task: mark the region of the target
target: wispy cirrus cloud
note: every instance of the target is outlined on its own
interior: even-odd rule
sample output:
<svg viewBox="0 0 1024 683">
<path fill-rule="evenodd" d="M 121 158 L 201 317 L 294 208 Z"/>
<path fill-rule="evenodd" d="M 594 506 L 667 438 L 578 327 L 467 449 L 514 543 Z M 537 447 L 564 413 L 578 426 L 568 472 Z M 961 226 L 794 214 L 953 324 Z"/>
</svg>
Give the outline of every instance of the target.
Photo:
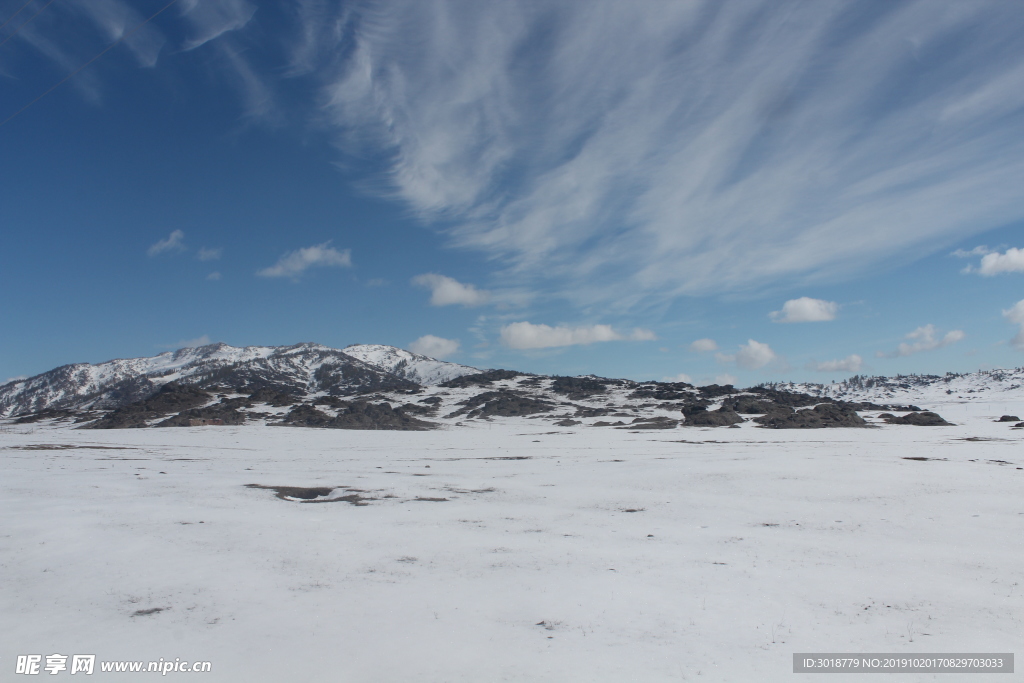
<svg viewBox="0 0 1024 683">
<path fill-rule="evenodd" d="M 274 265 L 257 271 L 257 275 L 272 278 L 285 277 L 296 280 L 310 268 L 319 267 L 351 267 L 351 250 L 345 249 L 340 251 L 330 246 L 330 241 L 320 244 L 288 252 L 282 255 Z"/>
<path fill-rule="evenodd" d="M 454 243 L 506 260 L 508 278 L 540 278 L 578 300 L 613 300 L 625 306 L 640 298 L 747 288 L 787 278 L 834 279 L 884 260 L 940 248 L 955 239 L 1024 217 L 1024 139 L 1017 132 L 1024 105 L 1024 11 L 1005 2 L 857 3 L 613 1 L 550 4 L 457 0 L 390 0 L 358 6 L 307 1 L 293 55 L 294 70 L 321 80 L 322 119 L 339 130 L 339 145 L 386 150 L 393 160 L 386 173 L 391 192 L 428 220 L 443 218 Z"/>
<path fill-rule="evenodd" d="M 637 328 L 627 333 L 620 332 L 609 325 L 599 324 L 584 326 L 551 326 L 544 324 L 535 324 L 523 321 L 502 326 L 500 334 L 501 343 L 510 348 L 523 350 L 580 345 L 587 345 L 598 342 L 619 341 L 647 341 L 656 339 L 655 334 L 649 330 Z"/>
<path fill-rule="evenodd" d="M 164 253 L 179 253 L 185 250 L 183 231 L 176 229 L 171 232 L 167 238 L 160 240 L 149 247 L 146 253 L 151 257 Z"/>
<path fill-rule="evenodd" d="M 808 368 L 820 372 L 859 372 L 863 365 L 863 359 L 858 354 L 853 354 L 843 359 L 811 363 Z"/>
</svg>

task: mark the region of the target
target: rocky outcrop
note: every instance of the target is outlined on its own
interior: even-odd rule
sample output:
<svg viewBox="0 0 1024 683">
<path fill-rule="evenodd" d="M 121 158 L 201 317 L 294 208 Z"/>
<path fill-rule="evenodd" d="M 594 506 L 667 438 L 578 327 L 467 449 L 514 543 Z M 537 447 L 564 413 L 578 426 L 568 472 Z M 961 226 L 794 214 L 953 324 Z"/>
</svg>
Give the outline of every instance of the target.
<svg viewBox="0 0 1024 683">
<path fill-rule="evenodd" d="M 920 426 L 948 426 L 952 425 L 936 413 L 929 411 L 923 411 L 919 412 L 911 412 L 901 416 L 892 416 L 885 419 L 887 423 L 892 424 Z"/>
<path fill-rule="evenodd" d="M 212 396 L 208 392 L 191 385 L 183 385 L 172 382 L 163 385 L 157 393 L 146 399 L 116 409 L 99 419 L 82 427 L 86 429 L 113 429 L 147 427 L 148 423 L 172 413 L 191 409 L 207 403 Z"/>
<path fill-rule="evenodd" d="M 734 411 L 724 407 L 714 411 L 709 411 L 704 407 L 693 407 L 688 412 L 684 408 L 684 413 L 685 419 L 682 426 L 687 427 L 719 427 L 742 423 L 744 420 L 739 414 Z"/>
<path fill-rule="evenodd" d="M 364 401 L 356 401 L 346 405 L 333 417 L 309 404 L 297 405 L 277 424 L 287 426 L 314 427 L 337 429 L 421 431 L 436 428 L 436 424 L 408 416 L 403 410 L 393 408 L 389 403 L 372 403 Z"/>
<path fill-rule="evenodd" d="M 809 409 L 796 410 L 790 412 L 774 411 L 753 420 L 765 428 L 778 429 L 806 429 L 829 428 L 868 427 L 868 423 L 851 408 L 841 404 L 831 403 L 824 403 Z"/>
<path fill-rule="evenodd" d="M 454 417 L 465 415 L 470 418 L 500 416 L 504 417 L 529 415 L 548 412 L 555 407 L 549 402 L 532 398 L 515 392 L 502 390 L 485 392 L 469 399 L 461 404 L 465 406 L 447 417 Z"/>
</svg>

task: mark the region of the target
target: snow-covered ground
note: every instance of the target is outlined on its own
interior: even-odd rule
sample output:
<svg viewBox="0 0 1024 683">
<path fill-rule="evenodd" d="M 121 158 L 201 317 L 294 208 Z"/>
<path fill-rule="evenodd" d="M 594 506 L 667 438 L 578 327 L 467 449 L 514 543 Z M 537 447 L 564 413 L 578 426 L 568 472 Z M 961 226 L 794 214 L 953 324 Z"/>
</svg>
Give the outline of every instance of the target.
<svg viewBox="0 0 1024 683">
<path fill-rule="evenodd" d="M 634 431 L 582 426 L 561 428 L 527 417 L 428 432 L 347 431 L 254 426 L 85 431 L 44 424 L 0 426 L 0 680 L 13 680 L 17 654 L 96 654 L 98 660 L 210 660 L 212 673 L 167 675 L 206 681 L 466 681 L 789 681 L 793 652 L 1014 652 L 1024 633 L 1024 431 L 991 421 L 1005 413 L 1024 414 L 1024 401 L 929 404 L 957 426 L 771 431 L 746 423 L 739 428 Z M 246 484 L 332 488 L 332 497 L 359 495 L 367 504 L 296 502 Z M 887 681 L 975 680 L 945 673 L 887 677 Z M 93 680 L 142 680 L 152 676 L 95 672 Z"/>
</svg>

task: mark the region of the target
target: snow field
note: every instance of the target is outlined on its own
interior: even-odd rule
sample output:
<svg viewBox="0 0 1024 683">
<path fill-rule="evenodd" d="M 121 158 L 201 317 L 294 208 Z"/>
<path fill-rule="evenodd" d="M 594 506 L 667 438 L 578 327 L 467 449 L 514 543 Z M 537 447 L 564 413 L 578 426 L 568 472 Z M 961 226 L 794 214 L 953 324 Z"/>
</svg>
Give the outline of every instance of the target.
<svg viewBox="0 0 1024 683">
<path fill-rule="evenodd" d="M 93 431 L 56 426 L 10 426 L 0 433 L 0 548 L 5 579 L 0 585 L 0 624 L 7 637 L 0 652 L 0 680 L 12 680 L 16 654 L 96 654 L 99 660 L 212 660 L 206 681 L 791 681 L 792 652 L 1013 652 L 1021 641 L 1024 606 L 1024 475 L 1020 431 L 989 420 L 1020 405 L 935 406 L 956 427 L 769 431 L 745 423 L 740 429 L 695 429 L 637 432 L 592 427 L 554 428 L 537 420 L 513 419 L 433 432 L 372 432 L 255 426 Z M 277 498 L 271 490 L 245 488 L 249 484 L 359 488 L 369 504 L 294 502 Z M 901 675 L 900 681 L 963 680 L 952 675 Z"/>
</svg>

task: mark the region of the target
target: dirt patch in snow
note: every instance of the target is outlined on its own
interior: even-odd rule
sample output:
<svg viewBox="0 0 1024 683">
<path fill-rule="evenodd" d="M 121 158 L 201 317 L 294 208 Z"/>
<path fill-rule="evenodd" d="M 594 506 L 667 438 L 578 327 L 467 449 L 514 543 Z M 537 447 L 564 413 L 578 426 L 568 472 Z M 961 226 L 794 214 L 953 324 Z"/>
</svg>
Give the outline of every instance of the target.
<svg viewBox="0 0 1024 683">
<path fill-rule="evenodd" d="M 376 499 L 360 496 L 356 490 L 345 487 L 306 487 L 284 486 L 272 486 L 256 484 L 247 484 L 246 488 L 273 490 L 277 498 L 293 502 L 310 503 L 345 502 L 358 506 L 366 506 L 370 500 Z M 346 495 L 331 495 L 339 491 L 349 491 Z"/>
</svg>

